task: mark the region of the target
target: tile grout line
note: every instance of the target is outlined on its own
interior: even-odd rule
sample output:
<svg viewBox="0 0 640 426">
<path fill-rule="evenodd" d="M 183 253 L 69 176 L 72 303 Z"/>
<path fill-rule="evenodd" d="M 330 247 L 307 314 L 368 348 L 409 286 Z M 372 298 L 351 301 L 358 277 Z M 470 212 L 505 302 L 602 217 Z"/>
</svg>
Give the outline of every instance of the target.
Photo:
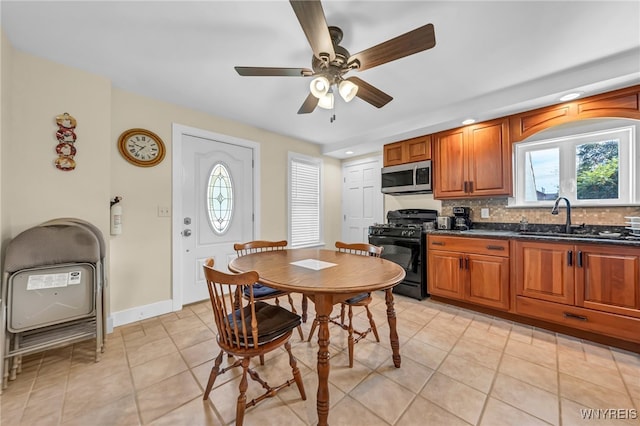
<svg viewBox="0 0 640 426">
<path fill-rule="evenodd" d="M 466 332 L 469 328 L 471 323 L 473 322 L 473 317 L 465 327 L 463 332 L 459 335 L 455 342 L 447 352 L 446 350 L 447 355 L 443 359 L 443 361 L 438 364 L 437 368 L 433 370 L 433 373 L 417 394 L 418 395 L 422 392 L 433 378 L 436 372 L 437 374 L 444 361 L 451 353 Z M 442 409 L 448 413 L 461 420 L 466 423 L 466 420 L 461 417 L 457 414 L 450 411 L 446 408 L 435 402 L 425 397 L 426 400 Z M 424 328 L 443 312 L 439 310 L 439 312 L 425 324 Z M 453 378 L 450 378 L 453 380 L 464 385 L 469 386 Z M 438 373 L 444 375 L 450 377 L 443 373 Z M 458 312 L 458 309 L 455 310 Z"/>
<path fill-rule="evenodd" d="M 610 352 L 614 362 L 616 366 L 616 370 L 621 379 L 631 403 L 631 407 L 629 408 L 634 408 L 636 404 L 632 395 L 631 392 L 630 388 L 626 381 L 621 369 L 620 368 L 618 360 L 613 354 L 611 347 L 607 347 L 609 352 Z M 635 408 L 640 410 L 640 407 Z"/>
<path fill-rule="evenodd" d="M 204 390 L 201 385 L 201 384 L 193 370 L 192 366 L 189 365 L 181 350 L 177 345 L 168 329 L 166 327 L 163 321 L 160 321 L 161 325 L 176 348 L 179 355 L 187 367 L 187 369 L 199 388 L 201 389 L 202 393 L 195 398 L 190 400 L 179 406 L 174 408 L 158 418 L 161 418 L 203 396 Z M 217 417 L 221 424 L 225 424 L 221 415 L 209 397 L 207 403 Z M 192 312 L 205 327 L 215 333 L 213 338 L 215 341 L 217 331 L 211 330 L 209 326 L 205 324 L 201 317 L 189 307 L 185 307 Z M 178 320 L 183 319 L 178 316 Z M 205 364 L 210 361 L 205 361 Z"/>
<path fill-rule="evenodd" d="M 485 414 L 487 406 L 491 397 L 491 394 L 498 376 L 501 364 L 504 357 L 507 345 L 512 331 L 512 327 L 510 327 L 509 332 L 506 339 L 504 344 L 495 370 L 493 376 L 491 383 L 487 392 L 485 400 L 479 416 L 476 422 L 476 425 L 480 425 Z"/>
</svg>

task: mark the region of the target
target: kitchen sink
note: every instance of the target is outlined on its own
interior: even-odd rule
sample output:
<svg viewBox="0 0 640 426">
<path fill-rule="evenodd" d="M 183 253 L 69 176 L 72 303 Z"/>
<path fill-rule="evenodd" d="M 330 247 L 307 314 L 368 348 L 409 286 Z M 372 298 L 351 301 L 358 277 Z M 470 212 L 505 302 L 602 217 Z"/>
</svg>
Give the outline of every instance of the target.
<svg viewBox="0 0 640 426">
<path fill-rule="evenodd" d="M 600 233 L 596 234 L 588 233 L 565 233 L 553 232 L 545 231 L 547 232 L 529 231 L 521 231 L 517 234 L 522 235 L 539 236 L 543 237 L 564 238 L 574 238 L 598 239 L 613 240 L 624 239 L 623 235 L 616 233 Z"/>
<path fill-rule="evenodd" d="M 545 237 L 559 239 L 586 239 L 609 240 L 620 240 L 627 239 L 627 236 L 617 233 L 595 232 L 591 233 L 583 232 L 568 233 L 548 231 L 512 231 L 504 230 L 482 229 L 469 229 L 471 230 L 459 231 L 461 235 L 495 236 L 515 237 L 520 236 Z"/>
<path fill-rule="evenodd" d="M 469 230 L 461 231 L 461 234 L 471 234 L 494 235 L 509 236 L 518 235 L 515 232 L 506 230 L 501 230 L 479 229 L 471 229 Z"/>
</svg>

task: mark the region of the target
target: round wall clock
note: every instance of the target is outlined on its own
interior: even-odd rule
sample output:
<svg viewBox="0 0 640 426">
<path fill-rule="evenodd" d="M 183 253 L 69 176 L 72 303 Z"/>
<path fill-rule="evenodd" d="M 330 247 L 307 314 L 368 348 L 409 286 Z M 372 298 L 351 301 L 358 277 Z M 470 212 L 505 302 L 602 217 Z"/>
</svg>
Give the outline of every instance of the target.
<svg viewBox="0 0 640 426">
<path fill-rule="evenodd" d="M 121 154 L 125 159 L 136 166 L 145 167 L 155 166 L 161 162 L 165 155 L 165 147 L 163 142 L 160 137 L 151 131 L 139 128 L 135 128 L 126 131 L 121 134 L 118 140 L 118 147 Z"/>
</svg>

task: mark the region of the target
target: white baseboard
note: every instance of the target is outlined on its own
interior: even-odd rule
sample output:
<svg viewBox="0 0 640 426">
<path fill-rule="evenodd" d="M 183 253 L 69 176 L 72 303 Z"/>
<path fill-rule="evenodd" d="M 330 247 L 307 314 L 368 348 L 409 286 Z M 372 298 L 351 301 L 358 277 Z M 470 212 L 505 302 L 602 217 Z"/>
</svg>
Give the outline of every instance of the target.
<svg viewBox="0 0 640 426">
<path fill-rule="evenodd" d="M 173 301 L 170 299 L 121 311 L 111 313 L 107 320 L 107 332 L 111 333 L 114 327 L 120 326 L 172 312 L 173 312 Z"/>
</svg>

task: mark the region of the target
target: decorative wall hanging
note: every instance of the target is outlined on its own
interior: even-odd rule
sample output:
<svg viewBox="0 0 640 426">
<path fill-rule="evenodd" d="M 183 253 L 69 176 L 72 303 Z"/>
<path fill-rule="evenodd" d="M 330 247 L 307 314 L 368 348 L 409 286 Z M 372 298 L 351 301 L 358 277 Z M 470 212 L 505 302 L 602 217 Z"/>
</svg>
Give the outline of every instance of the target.
<svg viewBox="0 0 640 426">
<path fill-rule="evenodd" d="M 76 166 L 76 163 L 74 159 L 76 152 L 75 143 L 76 139 L 75 128 L 77 123 L 74 117 L 65 112 L 63 114 L 56 116 L 56 122 L 58 126 L 58 130 L 56 132 L 56 137 L 58 144 L 56 147 L 56 152 L 59 156 L 55 161 L 55 166 L 60 170 L 67 171 L 74 170 Z"/>
</svg>

